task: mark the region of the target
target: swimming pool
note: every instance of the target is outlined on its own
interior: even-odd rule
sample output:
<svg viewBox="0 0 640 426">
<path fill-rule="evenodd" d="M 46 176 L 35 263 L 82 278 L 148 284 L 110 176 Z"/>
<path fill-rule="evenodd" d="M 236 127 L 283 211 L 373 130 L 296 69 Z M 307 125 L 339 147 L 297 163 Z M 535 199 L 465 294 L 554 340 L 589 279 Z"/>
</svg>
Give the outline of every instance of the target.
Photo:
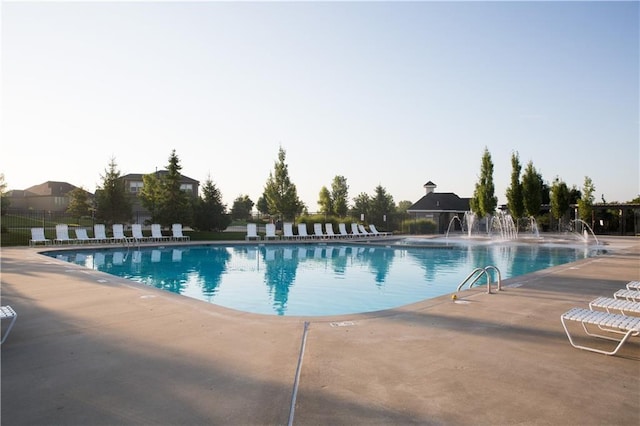
<svg viewBox="0 0 640 426">
<path fill-rule="evenodd" d="M 99 250 L 53 251 L 45 253 L 50 256 L 192 298 L 243 311 L 262 314 L 296 316 L 319 316 L 369 312 L 392 308 L 455 292 L 457 286 L 474 268 L 493 265 L 501 270 L 502 280 L 596 255 L 603 251 L 586 247 L 548 247 L 537 245 L 480 245 L 431 247 L 374 246 L 373 245 L 338 244 L 206 245 L 103 249 Z"/>
</svg>

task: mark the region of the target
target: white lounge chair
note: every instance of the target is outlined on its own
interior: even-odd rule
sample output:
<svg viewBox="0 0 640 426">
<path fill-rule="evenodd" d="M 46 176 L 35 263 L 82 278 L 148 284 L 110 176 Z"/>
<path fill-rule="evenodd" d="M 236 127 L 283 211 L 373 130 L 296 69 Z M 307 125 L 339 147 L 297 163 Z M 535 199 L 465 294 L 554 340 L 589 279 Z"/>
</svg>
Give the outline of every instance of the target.
<svg viewBox="0 0 640 426">
<path fill-rule="evenodd" d="M 372 236 L 373 234 L 367 231 L 364 225 L 358 225 L 358 229 L 359 229 L 361 235 L 366 236 Z"/>
<path fill-rule="evenodd" d="M 109 242 L 112 240 L 106 236 L 106 228 L 104 224 L 95 224 L 94 227 L 94 239 L 98 242 Z"/>
<path fill-rule="evenodd" d="M 283 224 L 283 234 L 282 239 L 298 239 L 298 236 L 293 234 L 293 224 L 290 222 L 286 222 L 284 223 Z"/>
<path fill-rule="evenodd" d="M 610 298 L 604 297 L 600 297 L 588 303 L 591 310 L 597 310 L 593 308 L 603 309 L 607 312 L 612 313 L 619 313 L 624 315 L 635 314 L 640 314 L 640 302 L 630 301 L 632 300 Z"/>
<path fill-rule="evenodd" d="M 561 315 L 561 322 L 570 343 L 574 347 L 580 349 L 607 355 L 615 355 L 626 341 L 631 337 L 640 335 L 640 317 L 634 317 L 618 314 L 599 311 L 593 311 L 589 309 L 579 308 L 574 308 Z M 587 346 L 575 344 L 567 327 L 567 321 L 572 321 L 579 322 L 587 335 L 601 338 L 618 342 L 617 346 L 611 351 L 607 351 Z M 588 330 L 587 325 L 593 325 L 606 328 L 610 330 L 614 330 L 619 333 L 624 335 L 621 339 L 593 333 Z"/>
<path fill-rule="evenodd" d="M 341 237 L 348 238 L 352 238 L 353 236 L 353 235 L 348 233 L 346 228 L 346 224 L 344 223 L 340 223 L 338 224 L 339 228 L 339 232 Z"/>
<path fill-rule="evenodd" d="M 144 242 L 149 240 L 149 237 L 143 235 L 142 226 L 141 224 L 132 224 L 132 239 L 137 242 Z"/>
<path fill-rule="evenodd" d="M 54 239 L 54 243 L 59 244 L 61 244 L 65 242 L 70 244 L 70 243 L 75 241 L 75 240 L 69 237 L 68 226 L 67 224 L 57 224 L 56 227 L 56 238 Z"/>
<path fill-rule="evenodd" d="M 308 239 L 312 237 L 307 233 L 307 228 L 306 223 L 299 223 L 298 226 L 298 235 L 300 239 Z"/>
<path fill-rule="evenodd" d="M 88 236 L 87 231 L 85 228 L 76 228 L 75 231 L 76 238 L 75 240 L 79 243 L 88 243 L 95 242 L 95 238 L 92 238 Z"/>
<path fill-rule="evenodd" d="M 351 226 L 352 232 L 352 236 L 355 237 L 360 237 L 365 236 L 359 231 L 358 224 L 356 223 L 352 223 Z"/>
<path fill-rule="evenodd" d="M 161 224 L 152 224 L 151 227 L 151 240 L 158 242 L 161 241 L 167 241 L 171 238 L 162 234 Z"/>
<path fill-rule="evenodd" d="M 41 228 L 31 228 L 31 238 L 29 242 L 29 246 L 34 246 L 38 244 L 38 243 L 42 243 L 43 245 L 47 245 L 52 243 L 51 239 L 49 239 L 45 238 L 45 233 L 44 228 L 39 227 Z"/>
<path fill-rule="evenodd" d="M 13 308 L 10 305 L 0 306 L 0 320 L 10 319 L 11 321 L 0 341 L 0 345 L 4 343 L 15 323 L 17 318 L 17 314 Z"/>
<path fill-rule="evenodd" d="M 256 240 L 260 240 L 260 236 L 257 233 L 257 224 L 253 223 L 247 223 L 247 233 L 245 239 L 246 240 L 250 240 L 254 239 Z"/>
<path fill-rule="evenodd" d="M 332 239 L 337 237 L 337 236 L 334 232 L 332 223 L 325 223 L 325 227 L 326 235 L 327 237 Z"/>
<path fill-rule="evenodd" d="M 629 290 L 636 290 L 636 291 L 640 290 L 640 281 L 631 281 L 626 284 L 626 288 Z"/>
<path fill-rule="evenodd" d="M 123 224 L 114 224 L 112 225 L 113 237 L 113 241 L 116 242 L 121 242 L 126 243 L 129 241 L 129 237 L 125 236 L 124 232 L 124 228 Z"/>
<path fill-rule="evenodd" d="M 620 290 L 619 290 L 614 293 L 614 298 L 617 299 L 624 299 L 633 301 L 638 302 L 640 302 L 640 291 L 635 290 L 631 290 L 624 289 Z"/>
<path fill-rule="evenodd" d="M 190 241 L 190 237 L 183 234 L 183 231 L 182 224 L 178 223 L 172 225 L 172 239 L 175 241 Z"/>
<path fill-rule="evenodd" d="M 314 223 L 314 232 L 313 237 L 319 239 L 323 239 L 327 237 L 327 235 L 323 233 L 322 224 L 320 223 Z"/>
<path fill-rule="evenodd" d="M 376 228 L 374 224 L 369 224 L 369 229 L 372 234 L 376 236 L 387 236 L 393 233 L 388 232 L 379 232 Z"/>
<path fill-rule="evenodd" d="M 276 233 L 276 228 L 275 224 L 271 223 L 267 223 L 265 227 L 266 233 L 264 239 L 264 240 L 275 239 L 279 239 L 279 237 Z"/>
</svg>

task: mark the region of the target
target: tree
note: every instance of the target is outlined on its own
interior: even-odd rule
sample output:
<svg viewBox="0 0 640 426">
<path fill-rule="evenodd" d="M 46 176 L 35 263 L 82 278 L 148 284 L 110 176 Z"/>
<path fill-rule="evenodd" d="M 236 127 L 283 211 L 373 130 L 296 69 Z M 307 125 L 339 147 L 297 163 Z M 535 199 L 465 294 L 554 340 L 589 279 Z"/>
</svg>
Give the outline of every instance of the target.
<svg viewBox="0 0 640 426">
<path fill-rule="evenodd" d="M 529 217 L 534 217 L 539 214 L 542 201 L 542 181 L 540 176 L 537 172 L 531 161 L 529 161 L 522 178 L 522 190 L 524 213 Z"/>
<path fill-rule="evenodd" d="M 264 194 L 260 197 L 259 198 L 256 204 L 256 208 L 260 213 L 264 214 L 268 214 L 269 210 L 267 200 Z"/>
<path fill-rule="evenodd" d="M 396 208 L 393 198 L 380 184 L 374 189 L 374 196 L 369 201 L 369 216 L 366 220 L 370 223 L 372 223 L 378 227 L 383 227 L 383 229 L 387 229 L 391 213 L 395 212 Z"/>
<path fill-rule="evenodd" d="M 484 153 L 482 159 L 480 175 L 479 181 L 476 184 L 474 194 L 470 202 L 470 206 L 473 212 L 479 217 L 483 217 L 494 214 L 497 204 L 497 198 L 495 195 L 495 187 L 493 181 L 493 168 L 494 168 L 488 148 L 485 147 Z"/>
<path fill-rule="evenodd" d="M 351 213 L 359 218 L 364 214 L 366 219 L 368 218 L 370 211 L 370 198 L 368 194 L 364 193 L 360 193 L 359 195 L 354 198 L 354 206 Z"/>
<path fill-rule="evenodd" d="M 251 212 L 255 203 L 250 199 L 248 195 L 239 195 L 234 201 L 231 211 L 231 216 L 233 219 L 244 220 L 251 218 Z"/>
<path fill-rule="evenodd" d="M 96 202 L 96 219 L 109 225 L 115 223 L 127 223 L 131 220 L 132 212 L 132 207 L 131 200 L 127 194 L 123 180 L 122 180 L 114 158 L 111 158 L 108 169 L 105 169 L 105 173 L 102 177 L 102 186 L 97 188 L 95 196 Z"/>
<path fill-rule="evenodd" d="M 333 212 L 333 202 L 331 197 L 331 193 L 329 191 L 326 186 L 323 186 L 319 194 L 318 204 L 320 208 L 320 213 L 327 215 L 331 215 Z"/>
<path fill-rule="evenodd" d="M 226 207 L 222 202 L 222 197 L 221 193 L 209 176 L 202 187 L 202 196 L 197 201 L 194 217 L 194 224 L 197 229 L 205 231 L 220 231 L 225 229 L 231 223 L 231 219 L 226 213 Z"/>
<path fill-rule="evenodd" d="M 331 198 L 333 202 L 333 213 L 340 217 L 345 217 L 348 212 L 348 191 L 349 187 L 346 178 L 343 176 L 339 175 L 335 176 L 331 185 Z"/>
<path fill-rule="evenodd" d="M 70 201 L 66 211 L 68 213 L 72 216 L 79 219 L 84 216 L 89 216 L 91 212 L 91 207 L 87 191 L 86 191 L 81 187 L 73 189 L 69 194 Z"/>
<path fill-rule="evenodd" d="M 570 195 L 568 187 L 565 182 L 556 177 L 551 188 L 551 213 L 554 218 L 558 220 L 558 225 L 559 231 L 562 218 L 564 217 L 568 210 L 570 205 L 569 200 Z"/>
<path fill-rule="evenodd" d="M 181 169 L 180 161 L 174 149 L 170 155 L 167 170 L 167 174 L 163 176 L 161 188 L 162 188 L 161 197 L 161 205 L 159 213 L 159 220 L 162 225 L 169 226 L 174 223 L 191 224 L 192 220 L 192 200 L 190 195 L 185 191 L 181 189 L 181 181 L 182 177 L 180 173 Z"/>
<path fill-rule="evenodd" d="M 0 214 L 4 215 L 6 212 L 10 204 L 10 200 L 6 197 L 5 193 L 7 185 L 5 181 L 4 173 L 0 173 Z"/>
<path fill-rule="evenodd" d="M 595 187 L 590 177 L 585 176 L 582 192 L 582 197 L 578 201 L 578 210 L 580 219 L 588 223 L 592 221 L 592 214 L 595 197 L 594 198 Z M 591 223 L 592 229 L 593 227 L 593 223 Z"/>
<path fill-rule="evenodd" d="M 522 184 L 520 181 L 521 165 L 519 159 L 518 152 L 513 152 L 511 159 L 512 170 L 511 177 L 511 186 L 506 190 L 507 206 L 512 217 L 516 219 L 523 217 L 524 212 L 524 208 L 522 188 Z"/>
<path fill-rule="evenodd" d="M 292 219 L 303 211 L 304 206 L 298 197 L 296 186 L 291 181 L 289 177 L 287 164 L 285 163 L 286 153 L 284 149 L 280 147 L 278 155 L 278 160 L 274 166 L 274 171 L 270 174 L 264 189 L 264 197 L 266 200 L 268 208 L 268 213 L 274 215 L 279 215 L 284 219 Z"/>
<path fill-rule="evenodd" d="M 159 212 L 161 208 L 162 200 L 162 183 L 157 173 L 147 174 L 143 176 L 143 186 L 138 195 L 139 198 L 144 208 L 150 212 L 151 218 L 151 223 L 160 223 Z"/>
<path fill-rule="evenodd" d="M 396 209 L 397 214 L 398 213 L 403 214 L 407 213 L 407 211 L 414 203 L 411 201 L 407 200 L 403 200 L 399 202 L 398 203 Z"/>
</svg>

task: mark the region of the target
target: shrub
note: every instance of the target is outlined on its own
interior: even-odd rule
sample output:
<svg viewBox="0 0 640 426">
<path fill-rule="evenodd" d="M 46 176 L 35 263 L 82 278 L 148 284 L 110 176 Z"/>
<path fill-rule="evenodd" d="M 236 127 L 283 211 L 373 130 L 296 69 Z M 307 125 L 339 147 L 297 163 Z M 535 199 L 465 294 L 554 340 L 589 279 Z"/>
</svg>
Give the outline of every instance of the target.
<svg viewBox="0 0 640 426">
<path fill-rule="evenodd" d="M 437 229 L 436 223 L 432 220 L 428 219 L 412 219 L 410 220 L 404 220 L 402 224 L 402 230 L 408 230 L 408 234 L 435 234 Z"/>
</svg>

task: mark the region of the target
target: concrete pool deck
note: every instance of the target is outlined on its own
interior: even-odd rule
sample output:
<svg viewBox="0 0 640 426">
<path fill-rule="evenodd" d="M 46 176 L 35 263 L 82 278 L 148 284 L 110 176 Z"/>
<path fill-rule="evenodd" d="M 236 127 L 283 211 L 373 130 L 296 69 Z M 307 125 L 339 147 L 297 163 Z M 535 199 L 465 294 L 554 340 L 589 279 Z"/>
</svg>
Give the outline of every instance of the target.
<svg viewBox="0 0 640 426">
<path fill-rule="evenodd" d="M 610 295 L 630 280 L 640 280 L 640 238 L 602 238 L 611 253 L 504 281 L 505 291 L 490 295 L 482 288 L 464 291 L 456 304 L 448 295 L 380 313 L 328 317 L 276 317 L 237 312 L 145 286 L 38 254 L 43 248 L 1 248 L 2 305 L 11 305 L 20 315 L 1 351 L 1 423 L 9 425 L 109 425 L 118 424 L 215 425 L 284 425 L 292 418 L 295 425 L 417 424 L 438 425 L 506 425 L 519 424 L 640 425 L 640 338 L 633 338 L 613 357 L 571 348 L 561 325 L 560 315 L 574 306 L 586 307 L 593 298 Z M 580 342 L 611 348 L 612 342 L 578 336 Z M 301 357 L 294 415 L 290 411 L 298 362 Z M 301 358 L 305 321 L 308 326 Z"/>
</svg>

